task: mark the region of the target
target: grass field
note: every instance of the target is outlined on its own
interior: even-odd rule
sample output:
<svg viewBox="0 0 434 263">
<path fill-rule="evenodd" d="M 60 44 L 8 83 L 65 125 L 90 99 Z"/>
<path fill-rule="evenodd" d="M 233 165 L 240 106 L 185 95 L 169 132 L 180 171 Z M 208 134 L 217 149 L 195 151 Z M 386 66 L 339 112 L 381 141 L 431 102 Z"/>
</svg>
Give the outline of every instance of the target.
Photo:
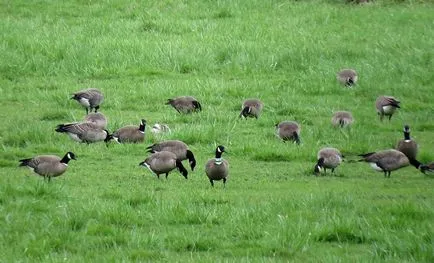
<svg viewBox="0 0 434 263">
<path fill-rule="evenodd" d="M 362 6 L 333 1 L 228 1 L 83 1 L 1 1 L 0 6 L 0 146 L 0 262 L 127 262 L 131 261 L 204 262 L 434 262 L 434 180 L 411 167 L 395 171 L 389 180 L 365 163 L 344 162 L 332 176 L 315 177 L 312 173 L 317 151 L 324 146 L 335 147 L 350 155 L 391 148 L 402 138 L 402 126 L 408 123 L 419 146 L 418 159 L 422 162 L 434 161 L 434 104 L 432 100 L 434 77 L 434 4 L 428 1 L 379 1 Z M 149 125 L 158 122 L 168 123 L 172 130 L 170 134 L 155 137 L 147 126 L 145 143 L 132 145 L 79 144 L 53 130 L 57 124 L 83 120 L 85 110 L 70 98 L 72 93 L 88 87 L 100 88 L 106 96 L 100 110 L 109 118 L 109 131 L 146 119 Z M 186 181 L 177 171 L 160 180 L 138 165 L 147 155 L 144 147 L 165 139 L 179 139 L 188 143 L 199 164 Z M 24 168 L 18 168 L 18 160 L 40 154 L 62 154 L 73 151 L 79 160 L 71 161 L 67 172 L 48 183 Z M 229 151 L 223 157 L 230 162 L 230 177 L 224 190 L 220 181 L 212 188 L 204 172 L 204 166 L 220 143 Z M 392 95 L 401 100 L 402 107 L 390 121 L 379 122 L 373 102 L 380 95 Z M 281 142 L 275 135 L 274 124 L 283 120 L 295 120 L 301 124 L 301 145 Z M 181 115 L 165 104 L 166 99 L 188 94 L 199 99 L 204 110 L 197 114 Z M 263 100 L 265 107 L 261 118 L 244 120 L 237 118 L 244 98 L 256 98 Z M 359 72 L 359 83 L 355 89 L 342 88 L 336 81 L 335 72 L 349 66 Z M 356 120 L 351 129 L 334 129 L 329 122 L 335 110 L 351 110 Z"/>
</svg>

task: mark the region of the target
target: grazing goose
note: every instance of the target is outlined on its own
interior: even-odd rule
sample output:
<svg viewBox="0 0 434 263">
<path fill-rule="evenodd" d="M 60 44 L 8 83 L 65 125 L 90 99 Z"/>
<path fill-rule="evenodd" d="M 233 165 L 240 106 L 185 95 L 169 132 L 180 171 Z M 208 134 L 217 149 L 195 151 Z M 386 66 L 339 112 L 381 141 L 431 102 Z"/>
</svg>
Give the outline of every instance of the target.
<svg viewBox="0 0 434 263">
<path fill-rule="evenodd" d="M 167 103 L 165 104 L 170 105 L 174 108 L 180 113 L 186 113 L 197 112 L 202 110 L 201 104 L 193 97 L 189 96 L 180 96 L 182 97 L 177 97 L 172 99 L 168 99 Z"/>
<path fill-rule="evenodd" d="M 395 148 L 403 153 L 410 159 L 416 159 L 416 158 L 418 151 L 418 145 L 415 141 L 410 138 L 410 128 L 407 124 L 404 127 L 404 139 L 400 140 L 397 144 Z"/>
<path fill-rule="evenodd" d="M 254 118 L 253 117 L 257 119 L 261 113 L 262 110 L 264 105 L 263 104 L 259 99 L 248 99 L 244 101 L 242 105 L 242 109 L 240 113 L 239 117 L 243 117 L 245 118 L 250 117 Z"/>
<path fill-rule="evenodd" d="M 346 127 L 350 125 L 354 122 L 353 116 L 352 116 L 351 112 L 345 111 L 339 111 L 335 112 L 331 120 L 333 126 L 342 128 Z"/>
<path fill-rule="evenodd" d="M 298 144 L 300 144 L 300 127 L 298 123 L 293 121 L 283 121 L 276 125 L 277 130 L 277 134 L 285 143 L 287 140 L 291 140 Z"/>
<path fill-rule="evenodd" d="M 214 180 L 223 180 L 223 186 L 225 187 L 229 171 L 229 165 L 228 161 L 223 159 L 222 155 L 225 150 L 224 146 L 217 146 L 215 154 L 215 158 L 209 159 L 206 164 L 205 166 L 205 170 L 206 174 L 207 175 L 212 186 L 214 186 Z"/>
<path fill-rule="evenodd" d="M 155 124 L 154 124 L 151 130 L 151 132 L 155 134 L 164 133 L 170 133 L 171 131 L 168 125 L 166 124 L 161 124 L 157 123 Z"/>
<path fill-rule="evenodd" d="M 188 159 L 192 171 L 193 171 L 196 165 L 196 161 L 193 153 L 188 148 L 187 144 L 181 141 L 177 140 L 169 140 L 161 142 L 160 142 L 147 147 L 148 152 L 154 153 L 164 151 L 168 151 L 174 153 L 179 160 L 182 161 Z"/>
<path fill-rule="evenodd" d="M 123 127 L 119 129 L 109 136 L 108 141 L 113 138 L 116 142 L 121 143 L 139 143 L 144 141 L 145 135 L 146 120 L 142 119 L 139 126 L 130 125 Z"/>
<path fill-rule="evenodd" d="M 79 102 L 86 110 L 86 114 L 90 113 L 88 112 L 90 111 L 91 113 L 94 108 L 96 113 L 99 108 L 100 104 L 104 101 L 104 97 L 101 91 L 95 88 L 89 88 L 91 89 L 87 89 L 79 91 L 73 94 L 73 97 L 70 98 L 73 99 Z"/>
<path fill-rule="evenodd" d="M 342 155 L 338 149 L 334 148 L 323 148 L 318 152 L 317 156 L 318 160 L 316 165 L 315 166 L 314 170 L 315 174 L 319 174 L 322 168 L 324 170 L 324 174 L 326 174 L 326 169 L 331 169 L 332 173 L 333 173 L 335 168 L 341 164 L 342 160 Z"/>
<path fill-rule="evenodd" d="M 389 122 L 396 109 L 401 107 L 400 106 L 400 101 L 391 96 L 379 96 L 376 101 L 375 106 L 376 104 L 377 113 L 380 117 L 381 122 L 383 120 L 384 116 L 388 116 L 389 118 Z"/>
<path fill-rule="evenodd" d="M 422 170 L 423 173 L 425 174 L 430 173 L 430 174 L 434 173 L 434 162 L 432 162 L 426 165 L 425 166 Z"/>
<path fill-rule="evenodd" d="M 393 171 L 407 166 L 411 164 L 412 165 L 423 172 L 427 171 L 427 167 L 415 159 L 409 159 L 406 155 L 401 152 L 394 149 L 388 149 L 390 150 L 385 150 L 377 152 L 373 152 L 359 155 L 359 156 L 363 157 L 360 161 L 368 162 L 371 166 L 371 167 L 377 171 L 384 172 L 384 176 L 390 178 L 391 171 Z"/>
<path fill-rule="evenodd" d="M 167 151 L 162 151 L 154 153 L 143 161 L 144 162 L 139 163 L 140 166 L 144 166 L 148 168 L 152 172 L 156 174 L 159 179 L 161 174 L 166 174 L 166 179 L 167 179 L 169 172 L 176 168 L 177 168 L 187 180 L 188 172 L 183 165 L 181 161 L 177 159 L 175 154 L 171 152 Z"/>
<path fill-rule="evenodd" d="M 53 155 L 41 155 L 26 159 L 19 160 L 20 162 L 20 166 L 26 166 L 36 173 L 45 178 L 48 178 L 48 181 L 51 181 L 51 177 L 56 177 L 62 175 L 66 170 L 68 166 L 68 162 L 72 159 L 76 160 L 75 154 L 71 152 L 67 152 L 63 158 Z"/>
<path fill-rule="evenodd" d="M 101 129 L 105 129 L 107 125 L 107 118 L 102 113 L 98 112 L 96 113 L 91 113 L 86 115 L 84 119 L 84 122 L 88 122 L 93 124 L 97 127 Z"/>
<path fill-rule="evenodd" d="M 343 69 L 337 73 L 337 80 L 343 85 L 350 88 L 354 85 L 355 85 L 358 79 L 358 76 L 355 70 L 351 69 Z"/>
<path fill-rule="evenodd" d="M 87 144 L 96 142 L 101 141 L 108 141 L 110 137 L 107 130 L 96 127 L 93 123 L 83 123 L 59 124 L 54 131 L 61 133 L 67 133 L 74 141 L 87 143 Z"/>
</svg>

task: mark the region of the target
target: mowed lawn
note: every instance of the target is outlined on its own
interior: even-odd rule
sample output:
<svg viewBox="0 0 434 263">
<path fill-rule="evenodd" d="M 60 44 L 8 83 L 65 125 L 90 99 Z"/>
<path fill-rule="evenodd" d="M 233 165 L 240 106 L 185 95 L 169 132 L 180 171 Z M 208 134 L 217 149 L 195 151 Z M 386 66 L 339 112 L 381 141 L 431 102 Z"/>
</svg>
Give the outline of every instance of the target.
<svg viewBox="0 0 434 263">
<path fill-rule="evenodd" d="M 409 123 L 412 137 L 419 143 L 418 160 L 424 163 L 434 161 L 434 41 L 434 7 L 431 1 L 378 1 L 365 5 L 345 4 L 341 1 L 260 1 L 173 1 L 47 1 L 1 0 L 0 6 L 0 262 L 156 262 L 434 262 L 434 176 L 425 175 L 411 166 L 392 172 L 391 179 L 374 170 L 366 163 L 357 162 L 357 154 L 392 148 L 403 138 L 402 127 Z M 86 111 L 70 97 L 73 92 L 90 87 L 99 88 L 106 95 L 100 111 L 108 117 L 110 133 L 124 125 L 138 125 L 141 119 L 147 119 L 146 136 L 144 144 L 80 144 L 54 131 L 57 124 L 83 120 Z M 187 181 L 176 171 L 160 179 L 138 165 L 147 155 L 145 147 L 165 139 L 179 139 L 187 143 L 197 158 L 197 168 L 192 172 L 185 161 L 189 173 Z M 78 159 L 70 162 L 67 172 L 49 183 L 25 168 L 18 168 L 19 160 L 41 154 L 63 155 L 68 151 L 74 152 Z M 213 157 L 217 145 L 224 145 L 227 151 L 223 156 L 230 164 L 230 174 L 225 189 L 221 181 L 212 188 L 204 171 L 206 161 Z M 332 176 L 313 176 L 318 150 L 327 146 L 339 148 L 347 158 Z M 301 144 L 284 143 L 276 137 L 274 124 L 284 120 L 295 120 L 301 125 Z M 195 96 L 204 108 L 200 113 L 181 115 L 165 103 L 167 99 L 184 95 Z M 380 122 L 374 106 L 375 99 L 381 95 L 394 96 L 401 101 L 401 107 L 391 119 Z M 259 119 L 238 119 L 242 101 L 248 98 L 259 98 L 266 104 Z M 351 110 L 356 121 L 350 129 L 334 129 L 329 121 L 336 110 Z M 341 68 L 355 68 L 359 74 L 358 86 L 350 90 L 338 84 L 336 74 Z M 169 124 L 172 133 L 154 136 L 150 129 L 156 122 Z"/>
</svg>

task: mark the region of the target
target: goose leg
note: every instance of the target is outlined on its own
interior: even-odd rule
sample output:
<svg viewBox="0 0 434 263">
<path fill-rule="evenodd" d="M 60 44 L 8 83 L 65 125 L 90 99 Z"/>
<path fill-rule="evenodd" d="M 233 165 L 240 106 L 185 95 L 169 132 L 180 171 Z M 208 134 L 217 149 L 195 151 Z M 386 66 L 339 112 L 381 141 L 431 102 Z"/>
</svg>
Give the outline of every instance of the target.
<svg viewBox="0 0 434 263">
<path fill-rule="evenodd" d="M 223 178 L 223 188 L 225 188 L 226 180 L 226 178 Z"/>
<path fill-rule="evenodd" d="M 168 177 L 168 173 L 165 174 L 166 179 L 166 181 Z"/>
<path fill-rule="evenodd" d="M 210 179 L 211 186 L 214 187 L 214 184 L 212 179 Z"/>
</svg>

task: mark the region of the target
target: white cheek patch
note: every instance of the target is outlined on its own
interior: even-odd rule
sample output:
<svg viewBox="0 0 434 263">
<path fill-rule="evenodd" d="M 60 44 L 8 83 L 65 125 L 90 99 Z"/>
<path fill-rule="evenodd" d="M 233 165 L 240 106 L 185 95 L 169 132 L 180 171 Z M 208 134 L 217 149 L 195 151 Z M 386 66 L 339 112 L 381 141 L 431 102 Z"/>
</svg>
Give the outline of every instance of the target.
<svg viewBox="0 0 434 263">
<path fill-rule="evenodd" d="M 67 155 L 68 159 L 72 159 L 70 154 L 68 153 Z"/>
<path fill-rule="evenodd" d="M 220 154 L 221 152 L 220 147 L 217 147 L 217 150 Z"/>
<path fill-rule="evenodd" d="M 374 170 L 382 172 L 384 170 L 380 167 L 375 163 L 369 163 Z"/>
<path fill-rule="evenodd" d="M 80 104 L 86 107 L 89 107 L 90 106 L 89 99 L 84 98 L 80 98 L 79 101 Z"/>
<path fill-rule="evenodd" d="M 381 107 L 383 108 L 384 113 L 389 114 L 393 113 L 396 109 L 394 106 L 389 105 Z"/>
</svg>

